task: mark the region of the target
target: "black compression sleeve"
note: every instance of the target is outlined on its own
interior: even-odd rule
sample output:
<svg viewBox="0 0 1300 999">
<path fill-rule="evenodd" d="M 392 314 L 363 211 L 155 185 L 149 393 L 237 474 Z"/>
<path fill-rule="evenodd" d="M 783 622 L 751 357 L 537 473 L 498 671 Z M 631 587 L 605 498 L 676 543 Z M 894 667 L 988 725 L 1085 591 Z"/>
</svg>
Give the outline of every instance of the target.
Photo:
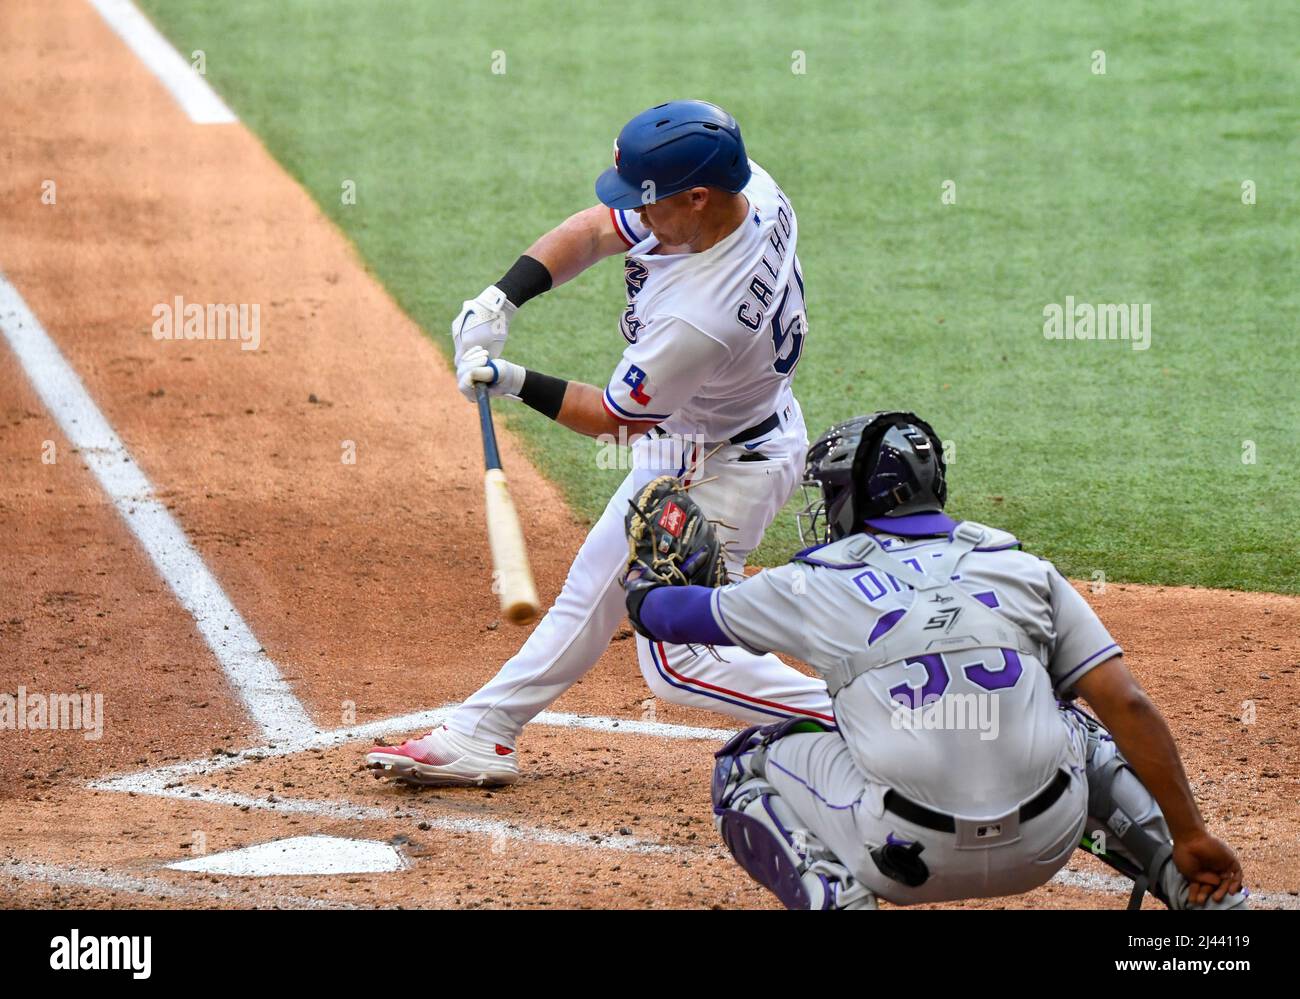
<svg viewBox="0 0 1300 999">
<path fill-rule="evenodd" d="M 519 392 L 519 399 L 527 405 L 553 420 L 557 419 L 568 385 L 568 381 L 529 369 L 525 371 L 523 384 Z"/>
<path fill-rule="evenodd" d="M 527 255 L 522 255 L 496 284 L 510 302 L 518 307 L 549 290 L 553 282 L 552 276 L 546 267 L 539 261 Z"/>
</svg>

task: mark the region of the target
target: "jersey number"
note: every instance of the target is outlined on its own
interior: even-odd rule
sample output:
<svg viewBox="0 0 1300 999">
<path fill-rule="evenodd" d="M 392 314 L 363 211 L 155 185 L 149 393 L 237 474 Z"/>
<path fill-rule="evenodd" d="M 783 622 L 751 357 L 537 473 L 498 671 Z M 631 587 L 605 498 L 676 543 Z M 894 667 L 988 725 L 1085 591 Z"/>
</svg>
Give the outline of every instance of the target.
<svg viewBox="0 0 1300 999">
<path fill-rule="evenodd" d="M 889 689 L 890 698 L 908 708 L 919 708 L 941 697 L 948 687 L 952 678 L 942 654 L 928 654 L 904 660 L 904 667 L 920 667 L 923 671 L 924 680 L 919 687 L 905 682 Z M 1000 649 L 1004 661 L 1000 669 L 992 670 L 980 660 L 958 667 L 969 681 L 985 690 L 1000 690 L 1014 686 L 1024 671 L 1016 650 Z"/>
<path fill-rule="evenodd" d="M 797 312 L 787 321 L 783 321 L 783 316 L 790 293 L 790 288 L 788 284 L 770 323 L 774 354 L 773 368 L 781 375 L 789 375 L 798 363 L 807 329 L 805 313 L 801 310 Z M 796 261 L 793 271 L 794 277 L 800 287 L 800 301 L 803 297 L 803 281 Z"/>
</svg>

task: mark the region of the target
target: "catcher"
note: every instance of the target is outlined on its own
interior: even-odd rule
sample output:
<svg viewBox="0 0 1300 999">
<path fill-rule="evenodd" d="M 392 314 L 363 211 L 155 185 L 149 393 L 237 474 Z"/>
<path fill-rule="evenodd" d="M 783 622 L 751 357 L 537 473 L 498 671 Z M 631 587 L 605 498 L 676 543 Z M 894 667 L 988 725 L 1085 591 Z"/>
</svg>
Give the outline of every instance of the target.
<svg viewBox="0 0 1300 999">
<path fill-rule="evenodd" d="M 716 827 L 738 863 L 790 908 L 874 908 L 878 897 L 900 905 L 1022 893 L 1049 881 L 1081 842 L 1134 881 L 1133 906 L 1149 891 L 1171 908 L 1245 908 L 1241 867 L 1232 849 L 1205 829 L 1167 725 L 1126 667 L 1119 647 L 1086 603 L 1050 563 L 1023 552 L 1007 532 L 946 516 L 945 464 L 931 426 L 910 413 L 889 412 L 857 418 L 828 430 L 808 451 L 805 479 L 818 493 L 799 519 L 820 542 L 782 566 L 726 587 L 716 536 L 691 497 L 663 478 L 641 493 L 627 517 L 631 550 L 624 591 L 634 627 L 649 639 L 791 654 L 814 666 L 832 693 L 838 730 L 800 718 L 745 729 L 717 752 L 712 791 Z M 1070 704 L 1076 694 L 1088 700 L 1097 719 Z"/>
</svg>

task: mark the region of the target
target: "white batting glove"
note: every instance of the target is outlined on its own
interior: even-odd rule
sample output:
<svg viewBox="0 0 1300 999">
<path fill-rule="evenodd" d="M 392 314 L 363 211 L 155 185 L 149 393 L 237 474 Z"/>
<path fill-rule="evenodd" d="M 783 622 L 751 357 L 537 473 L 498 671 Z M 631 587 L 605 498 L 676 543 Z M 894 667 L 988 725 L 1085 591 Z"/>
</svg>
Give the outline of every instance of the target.
<svg viewBox="0 0 1300 999">
<path fill-rule="evenodd" d="M 489 395 L 517 397 L 524 381 L 525 369 L 521 366 L 505 360 L 491 358 L 484 347 L 476 346 L 466 350 L 457 368 L 458 388 L 471 403 L 476 401 L 475 386 L 480 383 L 487 385 Z"/>
<path fill-rule="evenodd" d="M 508 335 L 509 324 L 517 309 L 495 285 L 487 288 L 474 299 L 464 302 L 461 311 L 451 323 L 451 333 L 454 343 L 456 362 L 458 366 L 466 350 L 473 347 L 484 347 L 493 358 L 500 356 Z"/>
</svg>

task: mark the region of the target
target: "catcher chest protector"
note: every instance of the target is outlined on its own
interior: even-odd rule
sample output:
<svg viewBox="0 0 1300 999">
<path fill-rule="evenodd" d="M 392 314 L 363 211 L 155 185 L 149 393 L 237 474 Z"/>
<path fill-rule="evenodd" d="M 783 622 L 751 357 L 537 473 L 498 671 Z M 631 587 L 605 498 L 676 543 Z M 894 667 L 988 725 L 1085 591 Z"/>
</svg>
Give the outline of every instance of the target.
<svg viewBox="0 0 1300 999">
<path fill-rule="evenodd" d="M 1043 648 L 1018 625 L 985 606 L 951 580 L 961 560 L 985 539 L 989 528 L 969 521 L 958 524 L 945 551 L 921 572 L 885 551 L 873 536 L 861 533 L 836 545 L 838 558 L 879 569 L 917 591 L 909 608 L 885 636 L 824 674 L 831 697 L 863 672 L 918 656 L 985 648 L 1006 648 L 1039 658 Z"/>
</svg>

